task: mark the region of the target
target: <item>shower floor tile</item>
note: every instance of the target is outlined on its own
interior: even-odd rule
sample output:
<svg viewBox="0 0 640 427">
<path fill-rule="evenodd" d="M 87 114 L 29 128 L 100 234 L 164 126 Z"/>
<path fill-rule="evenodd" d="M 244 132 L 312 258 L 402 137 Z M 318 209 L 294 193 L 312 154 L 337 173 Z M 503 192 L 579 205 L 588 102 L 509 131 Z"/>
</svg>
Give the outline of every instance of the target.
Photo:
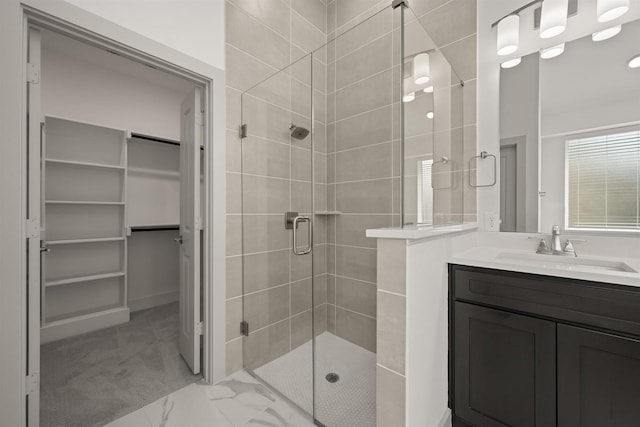
<svg viewBox="0 0 640 427">
<path fill-rule="evenodd" d="M 316 418 L 328 427 L 375 427 L 376 399 L 376 355 L 328 332 L 324 332 L 316 338 L 317 394 Z M 312 414 L 312 341 L 308 342 L 292 351 L 256 369 L 254 373 L 306 411 Z M 340 379 L 334 383 L 327 381 L 326 376 L 330 373 L 337 373 Z"/>
</svg>

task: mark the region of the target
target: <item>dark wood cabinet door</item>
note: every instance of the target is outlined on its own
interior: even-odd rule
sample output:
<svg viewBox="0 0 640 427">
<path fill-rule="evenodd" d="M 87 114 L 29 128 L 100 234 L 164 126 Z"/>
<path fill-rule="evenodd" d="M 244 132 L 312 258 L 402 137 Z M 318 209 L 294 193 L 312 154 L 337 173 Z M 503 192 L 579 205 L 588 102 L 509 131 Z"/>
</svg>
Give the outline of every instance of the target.
<svg viewBox="0 0 640 427">
<path fill-rule="evenodd" d="M 640 341 L 632 339 L 565 325 L 558 325 L 558 427 L 640 427 Z"/>
<path fill-rule="evenodd" d="M 556 427 L 556 323 L 460 302 L 455 302 L 455 396 L 454 411 L 456 416 L 476 427 Z"/>
</svg>

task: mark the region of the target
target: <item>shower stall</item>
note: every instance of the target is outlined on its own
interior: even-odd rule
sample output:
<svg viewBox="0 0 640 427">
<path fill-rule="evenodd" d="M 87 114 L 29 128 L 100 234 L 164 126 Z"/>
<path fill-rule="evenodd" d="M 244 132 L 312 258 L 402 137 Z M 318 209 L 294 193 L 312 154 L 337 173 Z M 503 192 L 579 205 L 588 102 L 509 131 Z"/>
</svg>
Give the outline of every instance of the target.
<svg viewBox="0 0 640 427">
<path fill-rule="evenodd" d="M 264 381 L 312 416 L 318 425 L 375 427 L 376 411 L 376 240 L 366 238 L 366 229 L 388 227 L 431 226 L 461 222 L 463 209 L 462 112 L 462 83 L 410 8 L 401 3 L 398 7 L 387 6 L 348 29 L 341 29 L 323 46 L 308 54 L 300 52 L 298 60 L 241 94 L 241 153 L 243 361 L 245 369 Z"/>
</svg>

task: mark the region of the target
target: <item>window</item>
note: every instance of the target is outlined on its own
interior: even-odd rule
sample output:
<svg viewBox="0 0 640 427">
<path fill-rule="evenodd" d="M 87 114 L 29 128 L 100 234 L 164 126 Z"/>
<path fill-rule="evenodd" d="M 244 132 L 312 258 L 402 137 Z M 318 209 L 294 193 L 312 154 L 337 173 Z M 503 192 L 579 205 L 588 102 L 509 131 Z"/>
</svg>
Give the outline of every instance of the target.
<svg viewBox="0 0 640 427">
<path fill-rule="evenodd" d="M 640 130 L 569 140 L 566 141 L 567 177 L 566 219 L 568 228 L 624 230 L 640 231 Z"/>
</svg>

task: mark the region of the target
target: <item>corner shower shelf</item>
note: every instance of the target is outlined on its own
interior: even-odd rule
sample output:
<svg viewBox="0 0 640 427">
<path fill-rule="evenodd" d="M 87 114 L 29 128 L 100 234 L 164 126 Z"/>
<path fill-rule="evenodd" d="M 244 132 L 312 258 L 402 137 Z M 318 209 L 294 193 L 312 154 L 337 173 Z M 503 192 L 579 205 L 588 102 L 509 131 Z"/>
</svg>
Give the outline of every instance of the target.
<svg viewBox="0 0 640 427">
<path fill-rule="evenodd" d="M 331 215 L 340 215 L 343 213 L 340 211 L 317 211 L 316 210 L 315 215 L 324 215 L 326 216 Z"/>
<path fill-rule="evenodd" d="M 62 279 L 49 281 L 45 282 L 45 287 L 50 287 L 63 285 L 76 283 L 87 282 L 104 279 L 117 277 L 121 277 L 125 276 L 125 272 L 114 272 L 108 273 L 84 276 L 73 277 Z"/>
</svg>

